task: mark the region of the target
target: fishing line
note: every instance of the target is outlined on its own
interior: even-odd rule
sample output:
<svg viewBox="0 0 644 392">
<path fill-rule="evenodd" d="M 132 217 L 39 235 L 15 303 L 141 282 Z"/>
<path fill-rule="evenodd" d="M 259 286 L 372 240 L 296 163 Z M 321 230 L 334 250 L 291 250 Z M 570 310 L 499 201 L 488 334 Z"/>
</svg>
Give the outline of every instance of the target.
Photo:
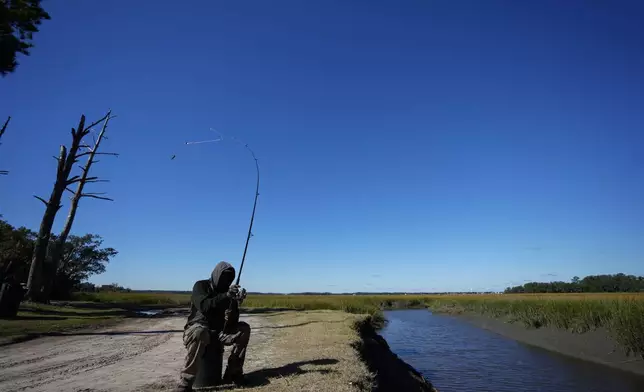
<svg viewBox="0 0 644 392">
<path fill-rule="evenodd" d="M 250 239 L 253 236 L 252 231 L 259 193 L 260 179 L 260 173 L 258 160 L 253 150 L 249 146 L 249 145 L 234 137 L 230 137 L 229 139 L 234 142 L 242 145 L 250 154 L 254 160 L 256 171 L 256 184 L 254 200 L 247 236 L 240 266 L 236 281 L 236 285 L 239 285 L 241 276 L 243 269 Z M 193 141 L 185 142 L 185 145 L 190 145 L 220 142 L 227 139 L 222 133 L 212 128 L 209 129 L 219 135 L 217 139 L 204 140 L 200 141 Z M 172 161 L 176 158 L 176 154 L 171 157 Z"/>
</svg>

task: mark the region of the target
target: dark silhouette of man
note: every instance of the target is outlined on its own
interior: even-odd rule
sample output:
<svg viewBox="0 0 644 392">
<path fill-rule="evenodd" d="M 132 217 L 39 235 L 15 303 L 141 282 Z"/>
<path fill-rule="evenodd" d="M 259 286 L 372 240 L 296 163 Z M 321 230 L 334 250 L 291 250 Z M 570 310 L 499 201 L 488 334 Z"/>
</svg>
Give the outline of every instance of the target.
<svg viewBox="0 0 644 392">
<path fill-rule="evenodd" d="M 198 370 L 199 360 L 203 354 L 207 345 L 217 339 L 217 344 L 232 345 L 232 349 L 223 378 L 224 383 L 233 383 L 240 386 L 244 382 L 243 367 L 251 330 L 247 323 L 239 321 L 239 306 L 246 297 L 246 290 L 232 284 L 235 278 L 235 268 L 224 260 L 217 264 L 212 273 L 210 279 L 197 281 L 194 285 L 192 292 L 190 313 L 184 329 L 183 339 L 187 352 L 184 365 L 180 375 L 181 379 L 177 387 L 176 392 L 187 392 L 192 391 L 192 386 Z"/>
</svg>

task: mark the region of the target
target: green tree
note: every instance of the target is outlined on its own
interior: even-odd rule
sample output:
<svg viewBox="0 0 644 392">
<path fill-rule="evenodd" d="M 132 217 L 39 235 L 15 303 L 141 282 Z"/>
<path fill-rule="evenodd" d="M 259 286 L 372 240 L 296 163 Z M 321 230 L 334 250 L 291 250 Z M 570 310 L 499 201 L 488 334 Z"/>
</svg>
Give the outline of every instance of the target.
<svg viewBox="0 0 644 392">
<path fill-rule="evenodd" d="M 52 299 L 66 299 L 72 292 L 81 288 L 81 283 L 85 282 L 91 276 L 105 272 L 106 266 L 110 259 L 119 253 L 113 248 L 110 247 L 102 248 L 103 239 L 99 235 L 93 234 L 87 234 L 82 236 L 77 236 L 71 235 L 64 244 L 64 248 L 62 256 L 56 272 L 52 294 Z"/>
<path fill-rule="evenodd" d="M 34 232 L 24 227 L 15 228 L 4 220 L 0 220 L 0 282 L 8 275 L 12 274 L 20 281 L 26 280 L 36 235 Z"/>
<path fill-rule="evenodd" d="M 51 19 L 49 14 L 40 6 L 41 0 L 0 0 L 0 75 L 5 76 L 9 73 L 14 72 L 18 64 L 17 55 L 22 54 L 26 56 L 30 55 L 30 50 L 33 46 L 32 41 L 34 33 L 38 32 L 42 20 L 47 20 Z"/>
<path fill-rule="evenodd" d="M 103 240 L 98 234 L 88 234 L 81 236 L 70 235 L 65 243 L 61 259 L 55 275 L 53 299 L 59 299 L 68 298 L 73 291 L 82 289 L 85 281 L 91 276 L 105 272 L 106 266 L 111 258 L 119 253 L 114 248 L 102 246 Z M 36 241 L 37 233 L 24 227 L 16 228 L 0 218 L 0 282 L 10 275 L 19 282 L 26 282 Z M 55 237 L 50 240 L 50 248 L 54 246 L 56 239 Z"/>
<path fill-rule="evenodd" d="M 520 286 L 510 287 L 506 288 L 505 293 L 553 293 L 576 292 L 644 292 L 644 277 L 631 275 L 626 275 L 621 273 L 610 275 L 595 275 L 587 276 L 582 279 L 576 276 L 569 282 L 531 282 Z"/>
</svg>

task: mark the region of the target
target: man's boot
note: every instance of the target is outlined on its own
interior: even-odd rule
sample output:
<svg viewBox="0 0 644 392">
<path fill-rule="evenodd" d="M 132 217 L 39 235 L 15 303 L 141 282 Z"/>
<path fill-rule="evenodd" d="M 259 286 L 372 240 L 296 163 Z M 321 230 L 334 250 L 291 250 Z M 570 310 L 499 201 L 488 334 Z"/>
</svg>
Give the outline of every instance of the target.
<svg viewBox="0 0 644 392">
<path fill-rule="evenodd" d="M 193 391 L 192 386 L 192 381 L 184 378 L 181 378 L 180 382 L 178 384 L 174 390 L 174 392 L 191 392 Z"/>
<path fill-rule="evenodd" d="M 229 370 L 229 367 L 227 367 L 224 373 L 224 375 L 222 381 L 225 384 L 235 384 L 236 386 L 240 386 L 244 385 L 245 381 L 245 377 L 244 377 L 243 373 L 234 373 Z"/>
</svg>

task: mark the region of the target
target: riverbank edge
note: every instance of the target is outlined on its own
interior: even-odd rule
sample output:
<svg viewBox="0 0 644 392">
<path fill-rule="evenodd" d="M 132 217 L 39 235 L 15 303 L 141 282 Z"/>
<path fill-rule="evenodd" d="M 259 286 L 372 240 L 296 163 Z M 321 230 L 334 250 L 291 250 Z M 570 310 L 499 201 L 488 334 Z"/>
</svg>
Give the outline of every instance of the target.
<svg viewBox="0 0 644 392">
<path fill-rule="evenodd" d="M 385 339 L 375 331 L 382 326 L 382 322 L 369 316 L 359 320 L 354 324 L 354 328 L 358 333 L 361 339 L 354 346 L 371 373 L 374 374 L 374 385 L 371 391 L 378 392 L 416 391 L 429 392 L 437 392 L 432 383 L 413 367 L 398 357 L 390 348 Z"/>
<path fill-rule="evenodd" d="M 566 356 L 610 367 L 619 370 L 644 376 L 644 359 L 632 355 L 628 356 L 623 348 L 614 339 L 608 330 L 601 328 L 582 333 L 577 333 L 552 327 L 529 328 L 519 323 L 513 322 L 507 318 L 497 318 L 474 312 L 450 313 L 427 309 L 439 315 L 455 318 L 497 334 L 524 344 L 560 354 Z"/>
</svg>

